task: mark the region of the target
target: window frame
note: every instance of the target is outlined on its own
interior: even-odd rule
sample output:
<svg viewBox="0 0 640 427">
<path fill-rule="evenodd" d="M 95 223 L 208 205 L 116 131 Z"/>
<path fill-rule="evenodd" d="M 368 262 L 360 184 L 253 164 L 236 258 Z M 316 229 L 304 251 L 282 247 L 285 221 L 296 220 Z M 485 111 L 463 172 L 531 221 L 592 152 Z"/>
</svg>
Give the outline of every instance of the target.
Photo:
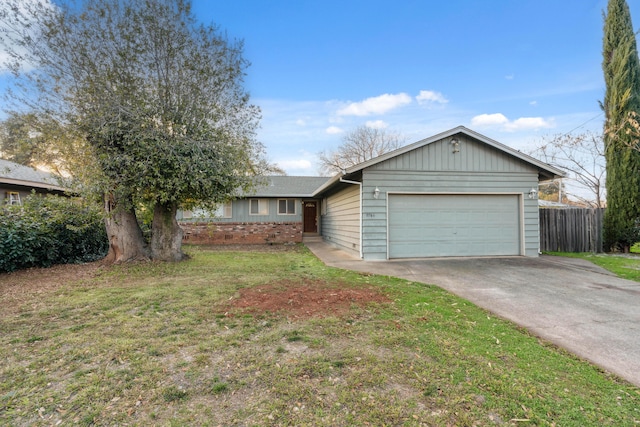
<svg viewBox="0 0 640 427">
<path fill-rule="evenodd" d="M 280 215 L 296 215 L 297 211 L 297 199 L 291 198 L 283 198 L 277 200 L 277 214 Z M 284 212 L 281 212 L 281 202 L 285 202 L 285 208 Z M 293 208 L 293 212 L 290 212 L 289 209 L 291 207 Z"/>
<path fill-rule="evenodd" d="M 21 201 L 20 192 L 8 191 L 7 194 L 7 204 L 12 205 L 22 205 Z"/>
<path fill-rule="evenodd" d="M 268 199 L 260 198 L 250 198 L 249 201 L 249 216 L 265 216 L 269 214 L 269 203 Z M 254 202 L 256 202 L 258 207 L 258 212 L 254 213 L 252 207 Z"/>
<path fill-rule="evenodd" d="M 215 218 L 228 219 L 232 218 L 233 216 L 233 205 L 231 200 L 227 202 L 216 205 L 216 209 L 213 213 Z"/>
</svg>

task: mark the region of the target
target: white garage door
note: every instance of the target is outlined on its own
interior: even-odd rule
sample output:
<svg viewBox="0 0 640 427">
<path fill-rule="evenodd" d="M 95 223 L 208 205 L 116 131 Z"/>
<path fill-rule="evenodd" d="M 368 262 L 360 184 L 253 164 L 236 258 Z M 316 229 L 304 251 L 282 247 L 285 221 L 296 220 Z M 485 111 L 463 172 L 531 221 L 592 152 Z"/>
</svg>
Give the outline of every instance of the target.
<svg viewBox="0 0 640 427">
<path fill-rule="evenodd" d="M 520 246 L 521 232 L 519 208 L 519 199 L 517 195 L 406 195 L 390 194 L 389 199 L 389 258 L 456 256 L 477 256 L 520 255 Z"/>
</svg>

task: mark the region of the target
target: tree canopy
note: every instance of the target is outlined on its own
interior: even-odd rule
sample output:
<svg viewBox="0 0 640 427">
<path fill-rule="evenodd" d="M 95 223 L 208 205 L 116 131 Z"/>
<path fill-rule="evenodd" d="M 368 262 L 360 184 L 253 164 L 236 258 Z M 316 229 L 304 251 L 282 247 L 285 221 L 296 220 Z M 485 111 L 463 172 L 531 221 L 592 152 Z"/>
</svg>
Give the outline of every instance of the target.
<svg viewBox="0 0 640 427">
<path fill-rule="evenodd" d="M 43 135 L 39 130 L 37 118 L 34 114 L 25 114 L 21 115 L 13 115 L 0 122 L 0 154 L 4 159 L 27 166 L 34 167 L 38 160 L 40 148 L 42 144 Z"/>
<path fill-rule="evenodd" d="M 158 259 L 176 260 L 181 258 L 181 231 L 175 221 L 176 209 L 183 205 L 206 205 L 228 200 L 240 189 L 247 189 L 258 166 L 265 165 L 262 146 L 254 138 L 260 116 L 259 109 L 250 103 L 243 81 L 248 62 L 243 58 L 243 42 L 229 40 L 216 26 L 199 24 L 188 0 L 86 0 L 45 7 L 34 1 L 25 5 L 20 0 L 8 0 L 12 4 L 2 12 L 11 24 L 3 32 L 3 40 L 12 54 L 11 66 L 23 91 L 16 99 L 81 136 L 91 149 L 99 172 L 92 181 L 106 196 L 108 210 L 112 216 L 110 239 L 112 244 L 136 234 L 134 204 L 142 202 L 155 206 L 150 255 Z M 120 260 L 145 256 L 145 244 L 135 235 L 133 249 L 118 252 Z M 132 228 L 122 234 L 124 223 L 130 223 Z M 33 69 L 24 68 L 25 63 L 33 64 Z"/>
<path fill-rule="evenodd" d="M 58 175 L 64 182 L 65 186 L 71 187 L 74 179 L 79 184 L 84 176 L 89 175 L 93 162 L 92 157 L 84 140 L 66 129 L 60 127 L 58 122 L 40 116 L 34 112 L 14 113 L 0 123 L 0 156 L 13 162 L 36 168 L 44 168 Z"/>
</svg>

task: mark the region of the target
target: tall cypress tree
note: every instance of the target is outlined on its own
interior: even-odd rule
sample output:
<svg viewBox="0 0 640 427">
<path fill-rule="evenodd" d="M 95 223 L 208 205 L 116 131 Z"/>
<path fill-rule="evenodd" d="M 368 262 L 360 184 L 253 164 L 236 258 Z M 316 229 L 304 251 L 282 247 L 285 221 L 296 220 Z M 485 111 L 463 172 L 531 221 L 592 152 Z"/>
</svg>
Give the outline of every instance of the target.
<svg viewBox="0 0 640 427">
<path fill-rule="evenodd" d="M 607 175 L 606 185 L 607 191 L 607 208 L 604 220 L 604 241 L 605 249 L 610 250 L 618 249 L 626 251 L 638 239 L 636 223 L 640 218 L 640 152 L 631 149 L 633 136 L 628 133 L 630 114 L 640 113 L 640 63 L 629 9 L 626 0 L 609 0 L 604 23 L 603 52 L 603 67 L 606 89 L 604 101 L 602 105 L 605 115 L 605 152 Z"/>
</svg>

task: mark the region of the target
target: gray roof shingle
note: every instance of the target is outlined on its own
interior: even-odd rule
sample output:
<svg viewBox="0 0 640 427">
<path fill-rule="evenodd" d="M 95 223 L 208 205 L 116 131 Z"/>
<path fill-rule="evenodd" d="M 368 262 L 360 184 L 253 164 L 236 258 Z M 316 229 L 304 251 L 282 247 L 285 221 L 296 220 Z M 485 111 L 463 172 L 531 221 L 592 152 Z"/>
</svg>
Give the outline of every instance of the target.
<svg viewBox="0 0 640 427">
<path fill-rule="evenodd" d="M 55 175 L 34 169 L 30 167 L 15 163 L 4 159 L 0 159 L 0 182 L 4 181 L 5 182 L 17 183 L 24 185 L 40 184 L 35 186 L 45 188 L 59 188 L 59 184 Z"/>
<path fill-rule="evenodd" d="M 326 177 L 300 176 L 267 176 L 259 178 L 263 182 L 245 196 L 252 197 L 311 197 L 315 190 L 325 183 L 330 178 Z"/>
</svg>

